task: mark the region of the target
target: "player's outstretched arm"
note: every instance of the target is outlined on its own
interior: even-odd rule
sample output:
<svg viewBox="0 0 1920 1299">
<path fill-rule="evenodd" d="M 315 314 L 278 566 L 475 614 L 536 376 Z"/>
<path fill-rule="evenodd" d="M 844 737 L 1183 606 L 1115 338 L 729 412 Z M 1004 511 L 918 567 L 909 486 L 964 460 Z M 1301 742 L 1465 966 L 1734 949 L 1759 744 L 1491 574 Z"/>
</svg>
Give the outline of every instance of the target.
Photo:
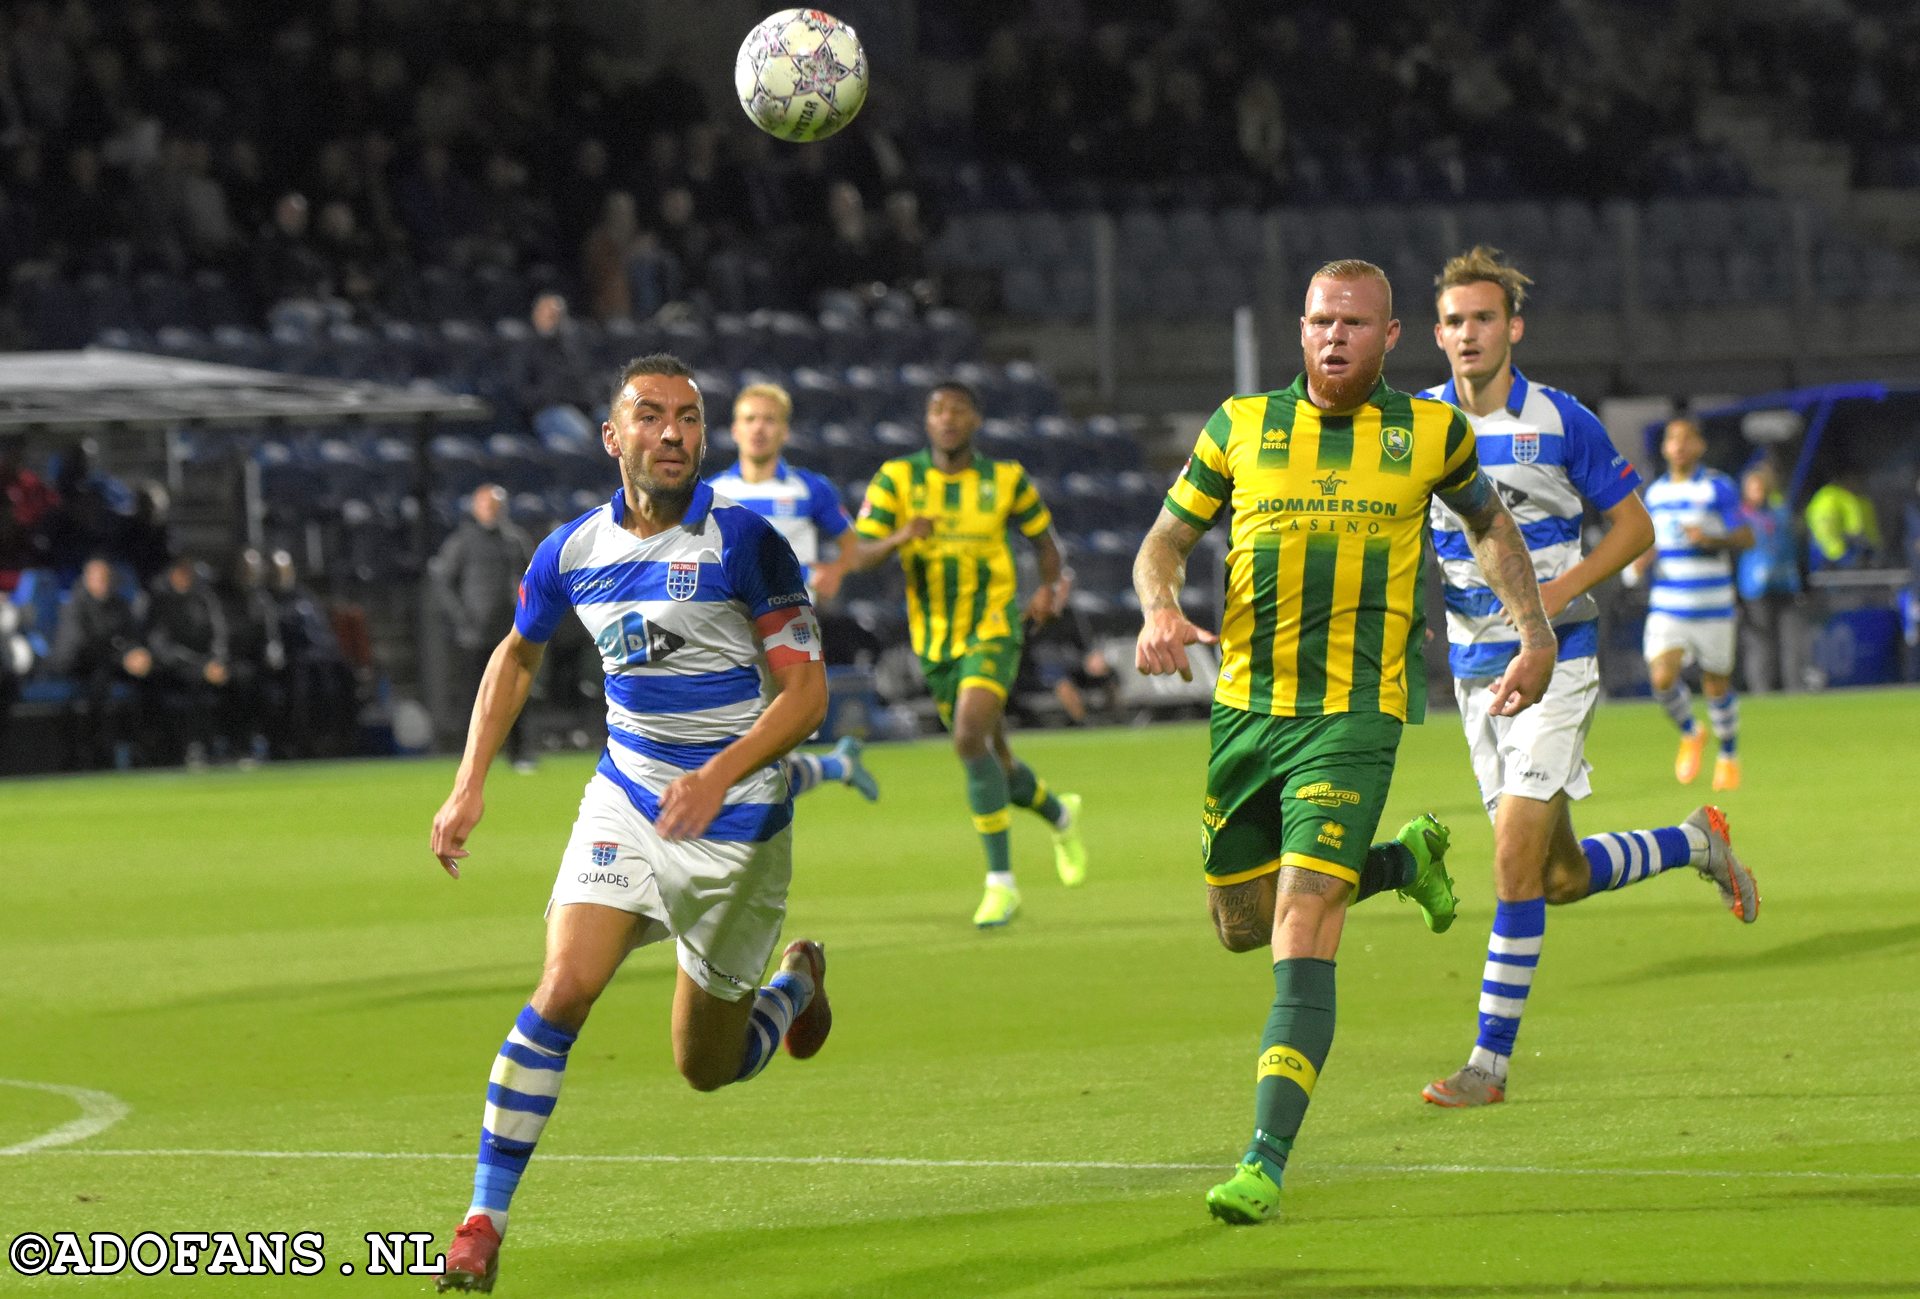
<svg viewBox="0 0 1920 1299">
<path fill-rule="evenodd" d="M 1462 519 L 1476 563 L 1519 634 L 1520 649 L 1490 689 L 1495 698 L 1490 712 L 1497 716 L 1513 716 L 1538 702 L 1550 683 L 1557 652 L 1557 641 L 1544 607 L 1531 556 L 1515 520 L 1483 471 L 1478 471 L 1459 489 L 1440 493 L 1441 499 Z"/>
<path fill-rule="evenodd" d="M 1136 642 L 1136 669 L 1147 675 L 1178 673 L 1184 681 L 1193 679 L 1187 652 L 1188 645 L 1218 643 L 1216 635 L 1189 622 L 1181 608 L 1178 597 L 1185 584 L 1186 561 L 1202 533 L 1163 507 L 1136 557 L 1133 573 L 1135 591 L 1143 612 L 1143 627 Z"/>
<path fill-rule="evenodd" d="M 450 876 L 459 878 L 458 860 L 468 855 L 464 844 L 484 813 L 483 790 L 488 770 L 523 708 L 544 653 L 544 644 L 526 639 L 518 630 L 510 630 L 493 652 L 479 686 L 470 721 L 465 750 L 450 794 L 433 821 L 430 849 Z"/>
<path fill-rule="evenodd" d="M 1606 533 L 1587 555 L 1566 572 L 1540 585 L 1542 600 L 1548 619 L 1556 617 L 1577 598 L 1650 554 L 1655 535 L 1650 513 L 1637 494 L 1630 493 L 1602 512 L 1608 524 Z M 1503 610 L 1509 624 L 1513 622 L 1511 614 Z"/>
<path fill-rule="evenodd" d="M 915 516 L 884 537 L 871 537 L 849 533 L 842 538 L 839 559 L 846 572 L 862 572 L 878 566 L 903 545 L 930 535 L 933 527 L 933 520 L 926 516 Z"/>
<path fill-rule="evenodd" d="M 751 728 L 695 771 L 676 779 L 664 792 L 655 825 L 664 838 L 672 840 L 699 838 L 722 808 L 729 787 L 777 760 L 810 737 L 827 717 L 828 691 L 824 661 L 815 658 L 769 666 L 777 694 Z"/>
</svg>

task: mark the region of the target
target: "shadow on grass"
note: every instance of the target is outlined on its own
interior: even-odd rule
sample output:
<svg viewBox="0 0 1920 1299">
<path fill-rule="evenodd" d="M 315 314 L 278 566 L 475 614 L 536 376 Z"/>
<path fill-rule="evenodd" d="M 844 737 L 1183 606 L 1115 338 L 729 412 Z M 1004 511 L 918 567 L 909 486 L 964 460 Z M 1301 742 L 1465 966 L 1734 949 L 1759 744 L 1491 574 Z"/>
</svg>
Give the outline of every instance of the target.
<svg viewBox="0 0 1920 1299">
<path fill-rule="evenodd" d="M 714 1260 L 724 1258 L 726 1279 L 782 1277 L 779 1293 L 814 1299 L 872 1299 L 876 1296 L 924 1296 L 953 1299 L 1037 1291 L 1044 1293 L 1081 1293 L 1075 1279 L 1088 1271 L 1145 1263 L 1209 1234 L 1214 1225 L 1201 1223 L 1158 1234 L 1131 1233 L 1125 1241 L 1090 1244 L 1077 1238 L 1076 1224 L 1094 1202 L 1077 1198 L 1057 1206 L 876 1219 L 806 1229 L 804 1259 L 835 1279 L 797 1287 L 795 1243 L 782 1233 L 746 1234 L 736 1231 L 675 1236 L 667 1249 L 640 1247 L 623 1259 L 597 1250 L 591 1281 L 607 1284 L 644 1284 L 650 1294 L 734 1294 L 740 1290 L 715 1286 Z M 952 1241 L 974 1241 L 978 1246 L 959 1259 L 954 1256 Z M 917 1257 L 930 1260 L 917 1265 L 889 1267 L 889 1263 Z M 927 1249 L 913 1248 L 914 1236 L 929 1242 Z M 1048 1232 L 1048 1219 L 1058 1219 L 1058 1230 Z M 1130 1201 L 1114 1200 L 1113 1208 L 1131 1207 Z"/>
<path fill-rule="evenodd" d="M 353 978 L 319 981 L 304 977 L 282 982 L 259 982 L 243 987 L 149 1004 L 131 1006 L 103 1013 L 148 1018 L 160 1013 L 236 1006 L 305 1004 L 309 1013 L 361 1013 L 390 1008 L 431 1003 L 519 997 L 524 999 L 537 984 L 540 972 L 538 962 L 521 962 L 512 978 L 501 979 L 503 965 L 495 963 L 405 975 L 386 973 Z M 622 986 L 673 980 L 673 966 L 651 965 L 626 967 L 617 977 Z"/>
<path fill-rule="evenodd" d="M 1831 932 L 1781 946 L 1738 955 L 1707 953 L 1685 956 L 1645 967 L 1634 973 L 1608 977 L 1609 984 L 1700 974 L 1722 974 L 1743 968 L 1774 968 L 1791 965 L 1808 965 L 1855 959 L 1878 951 L 1920 944 L 1920 922 L 1879 928 Z"/>
</svg>

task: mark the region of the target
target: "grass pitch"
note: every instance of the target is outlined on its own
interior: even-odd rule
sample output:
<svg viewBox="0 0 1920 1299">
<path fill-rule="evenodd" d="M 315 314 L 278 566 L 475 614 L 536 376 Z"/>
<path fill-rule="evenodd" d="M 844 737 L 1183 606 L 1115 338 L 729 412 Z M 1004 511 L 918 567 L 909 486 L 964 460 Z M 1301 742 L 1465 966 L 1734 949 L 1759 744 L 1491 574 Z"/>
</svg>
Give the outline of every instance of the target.
<svg viewBox="0 0 1920 1299">
<path fill-rule="evenodd" d="M 1234 1230 L 1208 1220 L 1201 1196 L 1236 1160 L 1251 1129 L 1252 1063 L 1272 989 L 1265 958 L 1219 950 L 1205 920 L 1197 854 L 1202 727 L 1023 736 L 1018 749 L 1055 787 L 1083 792 L 1092 871 L 1082 891 L 1058 886 L 1038 820 L 1015 813 L 1026 913 L 1005 933 L 971 929 L 981 867 L 953 757 L 938 743 L 874 750 L 881 804 L 829 787 L 801 804 L 789 932 L 828 942 L 837 1027 L 816 1061 L 781 1059 L 756 1083 L 701 1097 L 676 1080 L 666 1037 L 672 954 L 658 947 L 632 957 L 573 1052 L 564 1095 L 518 1198 L 498 1294 L 558 1296 L 1154 1296 L 1879 1295 L 1920 1293 L 1920 1128 L 1911 1093 L 1920 1026 L 1920 892 L 1912 833 L 1920 692 L 1745 700 L 1747 788 L 1722 799 L 1765 899 L 1758 925 L 1741 927 L 1690 871 L 1554 912 L 1507 1105 L 1449 1113 L 1419 1103 L 1419 1087 L 1465 1059 L 1491 910 L 1487 828 L 1451 717 L 1407 731 L 1385 830 L 1428 807 L 1453 824 L 1463 916 L 1440 938 L 1390 896 L 1355 911 L 1341 952 L 1339 1034 L 1288 1176 L 1281 1223 Z M 464 880 L 448 881 L 426 852 L 428 826 L 453 769 L 433 761 L 0 785 L 0 945 L 6 968 L 0 1080 L 86 1089 L 90 1096 L 0 1085 L 0 1148 L 42 1147 L 0 1159 L 0 1232 L 322 1231 L 328 1270 L 318 1278 L 22 1277 L 0 1260 L 0 1293 L 258 1294 L 429 1293 L 427 1278 L 366 1276 L 366 1231 L 450 1231 L 466 1204 L 486 1070 L 539 969 L 542 906 L 590 759 L 570 756 L 527 778 L 499 772 Z M 1672 825 L 1704 797 L 1671 781 L 1672 730 L 1650 705 L 1604 707 L 1591 740 L 1597 795 L 1577 809 L 1582 831 Z M 125 1117 L 76 1143 L 43 1144 L 86 1113 L 107 1118 Z"/>
</svg>

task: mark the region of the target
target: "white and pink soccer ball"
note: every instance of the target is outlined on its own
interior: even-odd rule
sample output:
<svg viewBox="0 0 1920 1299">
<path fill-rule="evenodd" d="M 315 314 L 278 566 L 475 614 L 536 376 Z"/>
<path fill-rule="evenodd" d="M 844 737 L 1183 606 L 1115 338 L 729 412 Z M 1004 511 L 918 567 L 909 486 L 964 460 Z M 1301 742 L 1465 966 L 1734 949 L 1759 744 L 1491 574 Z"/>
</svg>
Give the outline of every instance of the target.
<svg viewBox="0 0 1920 1299">
<path fill-rule="evenodd" d="M 868 71 L 865 53 L 852 27 L 818 9 L 787 9 L 767 17 L 750 31 L 738 51 L 735 69 L 736 93 L 743 109 L 759 128 L 782 140 L 800 143 L 822 139 L 839 131 L 858 114 L 868 92 Z"/>
</svg>

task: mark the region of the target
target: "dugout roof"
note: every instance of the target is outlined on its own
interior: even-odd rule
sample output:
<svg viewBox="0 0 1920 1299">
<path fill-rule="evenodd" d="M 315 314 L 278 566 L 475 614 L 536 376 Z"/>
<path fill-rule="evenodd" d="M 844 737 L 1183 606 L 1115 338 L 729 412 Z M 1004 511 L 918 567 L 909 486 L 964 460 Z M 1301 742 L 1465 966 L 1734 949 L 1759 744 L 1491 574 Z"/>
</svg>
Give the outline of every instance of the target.
<svg viewBox="0 0 1920 1299">
<path fill-rule="evenodd" d="M 393 423 L 483 419 L 490 413 L 485 403 L 474 397 L 421 388 L 318 378 L 101 348 L 76 351 L 0 354 L 0 429 L 169 428 L 185 425 L 259 425 L 274 422 L 311 424 L 356 421 Z"/>
</svg>

